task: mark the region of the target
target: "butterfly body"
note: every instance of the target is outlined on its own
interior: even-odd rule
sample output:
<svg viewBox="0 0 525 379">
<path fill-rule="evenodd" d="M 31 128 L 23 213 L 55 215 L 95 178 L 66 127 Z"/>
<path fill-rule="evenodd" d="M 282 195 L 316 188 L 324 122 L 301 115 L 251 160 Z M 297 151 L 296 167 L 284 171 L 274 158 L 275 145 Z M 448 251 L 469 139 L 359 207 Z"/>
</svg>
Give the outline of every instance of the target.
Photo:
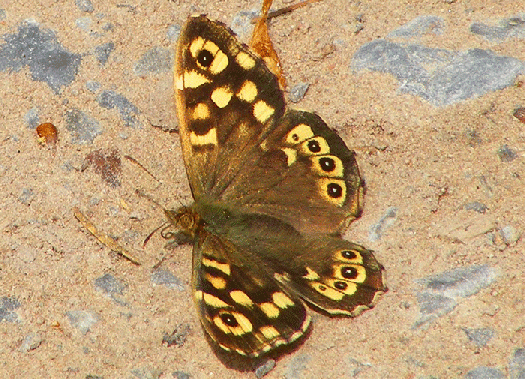
<svg viewBox="0 0 525 379">
<path fill-rule="evenodd" d="M 202 325 L 212 340 L 222 349 L 250 357 L 257 357 L 300 339 L 308 330 L 310 322 L 304 303 L 331 315 L 354 316 L 371 307 L 379 295 L 386 290 L 383 280 L 383 269 L 370 250 L 340 238 L 341 231 L 361 213 L 363 187 L 354 152 L 348 149 L 343 140 L 314 113 L 287 109 L 276 77 L 259 57 L 238 41 L 228 28 L 203 16 L 189 18 L 179 40 L 175 72 L 176 96 L 184 161 L 195 202 L 188 207 L 166 211 L 167 219 L 193 243 L 193 288 L 195 301 Z"/>
</svg>

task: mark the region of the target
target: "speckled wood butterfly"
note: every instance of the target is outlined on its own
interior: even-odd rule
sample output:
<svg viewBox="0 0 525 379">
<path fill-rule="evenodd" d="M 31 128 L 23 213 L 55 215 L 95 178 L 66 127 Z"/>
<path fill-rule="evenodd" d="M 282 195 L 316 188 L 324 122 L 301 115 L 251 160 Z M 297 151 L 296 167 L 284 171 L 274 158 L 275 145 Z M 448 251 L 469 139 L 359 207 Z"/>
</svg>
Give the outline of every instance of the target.
<svg viewBox="0 0 525 379">
<path fill-rule="evenodd" d="M 309 329 L 310 322 L 305 303 L 331 316 L 355 316 L 373 306 L 378 295 L 384 292 L 383 269 L 370 250 L 341 238 L 340 231 L 361 213 L 363 185 L 353 151 L 349 150 L 341 139 L 317 114 L 287 109 L 276 77 L 267 67 L 263 60 L 238 41 L 228 28 L 203 16 L 190 18 L 183 29 L 178 44 L 175 73 L 176 99 L 184 161 L 195 202 L 191 206 L 165 211 L 170 223 L 193 243 L 193 294 L 203 328 L 221 349 L 252 358 L 258 357 L 300 339 Z"/>
</svg>

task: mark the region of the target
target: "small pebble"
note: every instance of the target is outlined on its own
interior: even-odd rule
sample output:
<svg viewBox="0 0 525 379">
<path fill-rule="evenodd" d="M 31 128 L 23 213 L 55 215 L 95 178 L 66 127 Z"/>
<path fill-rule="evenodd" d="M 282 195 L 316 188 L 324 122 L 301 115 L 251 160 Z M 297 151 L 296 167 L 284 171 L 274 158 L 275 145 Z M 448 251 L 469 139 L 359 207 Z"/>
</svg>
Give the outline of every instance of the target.
<svg viewBox="0 0 525 379">
<path fill-rule="evenodd" d="M 479 328 L 475 329 L 465 328 L 461 328 L 466 334 L 469 340 L 473 343 L 478 347 L 483 347 L 487 345 L 487 344 L 496 334 L 494 330 L 490 328 Z"/>
<path fill-rule="evenodd" d="M 27 335 L 26 336 L 21 345 L 19 350 L 24 353 L 37 349 L 41 344 L 43 340 L 42 336 L 38 333 L 31 333 Z"/>
<path fill-rule="evenodd" d="M 87 334 L 94 325 L 99 322 L 100 317 L 96 313 L 91 311 L 86 311 L 79 310 L 75 311 L 70 311 L 65 313 L 68 318 L 70 323 L 73 327 L 77 329 L 83 334 Z"/>
<path fill-rule="evenodd" d="M 296 103 L 303 99 L 309 87 L 309 83 L 300 83 L 296 85 L 290 90 L 289 97 L 289 101 Z"/>
<path fill-rule="evenodd" d="M 255 375 L 257 379 L 260 379 L 269 373 L 276 366 L 276 362 L 272 359 L 269 359 L 255 369 Z"/>
</svg>

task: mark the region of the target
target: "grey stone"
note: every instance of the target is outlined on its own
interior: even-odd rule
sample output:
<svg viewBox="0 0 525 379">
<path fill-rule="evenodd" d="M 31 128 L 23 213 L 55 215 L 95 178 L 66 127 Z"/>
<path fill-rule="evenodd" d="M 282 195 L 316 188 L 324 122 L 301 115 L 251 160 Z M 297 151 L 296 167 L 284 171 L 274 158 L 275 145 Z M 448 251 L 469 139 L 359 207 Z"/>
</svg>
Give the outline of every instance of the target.
<svg viewBox="0 0 525 379">
<path fill-rule="evenodd" d="M 190 379 L 191 377 L 191 375 L 187 373 L 180 371 L 176 371 L 172 373 L 173 378 L 176 379 Z"/>
<path fill-rule="evenodd" d="M 397 28 L 388 34 L 386 38 L 407 38 L 420 37 L 426 34 L 430 34 L 441 35 L 444 30 L 444 20 L 442 17 L 430 15 L 423 15 L 417 17 L 409 22 Z"/>
<path fill-rule="evenodd" d="M 477 201 L 473 202 L 471 202 L 464 205 L 464 209 L 467 210 L 472 210 L 476 212 L 484 214 L 488 209 L 488 207 L 484 204 Z"/>
<path fill-rule="evenodd" d="M 105 65 L 108 60 L 111 53 L 115 48 L 115 46 L 113 42 L 109 42 L 95 47 L 94 52 L 96 57 L 98 61 L 101 65 Z"/>
<path fill-rule="evenodd" d="M 94 93 L 98 91 L 100 89 L 101 85 L 101 84 L 95 81 L 87 81 L 86 83 L 86 87 L 90 92 Z"/>
<path fill-rule="evenodd" d="M 18 315 L 15 311 L 17 309 L 22 305 L 16 298 L 12 297 L 2 297 L 0 300 L 0 322 L 4 321 L 9 322 L 16 322 L 19 320 Z"/>
<path fill-rule="evenodd" d="M 497 276 L 497 270 L 486 265 L 476 265 L 467 267 L 458 268 L 415 281 L 425 288 L 417 293 L 416 297 L 420 308 L 420 315 L 417 321 L 413 324 L 413 328 L 418 328 L 453 310 L 458 303 L 459 299 L 474 295 L 480 290 L 487 287 L 494 282 Z"/>
<path fill-rule="evenodd" d="M 170 25 L 168 28 L 166 35 L 168 39 L 169 40 L 173 42 L 177 41 L 180 35 L 181 29 L 182 28 L 178 25 Z"/>
<path fill-rule="evenodd" d="M 463 267 L 444 272 L 440 274 L 429 276 L 431 277 L 415 280 L 419 283 L 425 286 L 426 290 L 436 292 L 452 298 L 463 298 L 474 295 L 482 289 L 487 287 L 493 283 L 497 276 L 497 270 L 487 265 L 472 265 L 474 266 Z"/>
<path fill-rule="evenodd" d="M 345 370 L 349 375 L 351 377 L 358 377 L 359 374 L 364 371 L 371 368 L 373 366 L 369 363 L 363 363 L 351 357 L 347 359 L 346 364 L 347 368 L 349 369 Z"/>
<path fill-rule="evenodd" d="M 284 378 L 287 379 L 300 379 L 304 377 L 308 370 L 307 364 L 311 359 L 311 357 L 305 354 L 300 354 L 293 357 L 288 363 L 285 373 Z"/>
<path fill-rule="evenodd" d="M 97 101 L 102 108 L 113 109 L 113 108 L 117 109 L 126 126 L 129 126 L 135 128 L 140 128 L 142 125 L 138 117 L 140 112 L 137 107 L 122 95 L 111 90 L 106 90 L 97 95 Z"/>
<path fill-rule="evenodd" d="M 262 378 L 266 375 L 272 370 L 273 370 L 276 365 L 276 363 L 274 359 L 268 359 L 262 364 L 257 367 L 254 372 L 257 379 L 261 379 Z"/>
<path fill-rule="evenodd" d="M 470 371 L 466 374 L 465 379 L 504 379 L 505 377 L 504 373 L 500 370 L 496 368 L 480 366 Z"/>
<path fill-rule="evenodd" d="M 83 334 L 87 334 L 94 325 L 98 322 L 100 318 L 95 312 L 89 311 L 78 310 L 76 311 L 69 311 L 65 313 L 68 318 L 70 323 L 74 328 L 78 330 Z"/>
<path fill-rule="evenodd" d="M 135 65 L 134 70 L 135 74 L 141 76 L 145 76 L 151 74 L 156 74 L 166 72 L 170 72 L 172 68 L 173 64 L 173 58 L 171 50 L 159 47 L 154 47 L 145 53 L 138 61 Z"/>
<path fill-rule="evenodd" d="M 384 213 L 378 222 L 370 227 L 369 232 L 369 237 L 368 235 L 369 240 L 373 242 L 377 241 L 381 239 L 383 233 L 391 226 L 392 226 L 397 218 L 397 207 L 389 207 Z"/>
<path fill-rule="evenodd" d="M 163 285 L 169 288 L 178 290 L 179 291 L 184 291 L 185 287 L 184 283 L 170 272 L 165 270 L 158 269 L 151 273 L 151 280 L 154 284 L 159 285 Z"/>
<path fill-rule="evenodd" d="M 93 23 L 93 21 L 91 17 L 87 16 L 83 17 L 81 17 L 76 19 L 75 21 L 75 25 L 79 28 L 85 32 L 89 32 L 91 31 L 91 27 Z"/>
<path fill-rule="evenodd" d="M 491 41 L 500 42 L 512 38 L 525 39 L 525 12 L 505 19 L 499 20 L 498 25 L 494 26 L 479 22 L 473 23 L 470 28 L 471 32 L 480 36 L 487 40 Z"/>
<path fill-rule="evenodd" d="M 515 150 L 511 149 L 508 145 L 504 144 L 498 150 L 497 154 L 501 161 L 504 162 L 509 162 L 517 158 L 517 154 Z"/>
<path fill-rule="evenodd" d="M 245 41 L 250 37 L 253 31 L 254 27 L 253 20 L 259 17 L 260 13 L 261 12 L 257 9 L 246 11 L 242 11 L 235 15 L 232 19 L 230 26 L 233 32 L 238 36 L 240 40 Z"/>
<path fill-rule="evenodd" d="M 39 124 L 39 109 L 36 107 L 29 109 L 24 116 L 24 120 L 26 123 L 28 128 L 32 129 L 36 129 L 36 128 Z"/>
<path fill-rule="evenodd" d="M 117 294 L 122 295 L 127 286 L 119 280 L 112 275 L 108 273 L 99 278 L 95 279 L 94 284 L 96 288 L 107 294 Z"/>
<path fill-rule="evenodd" d="M 175 328 L 171 334 L 165 333 L 163 337 L 162 342 L 167 344 L 168 347 L 175 345 L 178 346 L 183 346 L 191 329 L 188 324 L 178 324 Z"/>
<path fill-rule="evenodd" d="M 40 29 L 39 25 L 33 22 L 26 22 L 18 28 L 18 33 L 5 35 L 4 38 L 6 43 L 0 46 L 0 71 L 19 72 L 23 67 L 28 66 L 33 80 L 45 82 L 56 94 L 60 93 L 62 87 L 70 85 L 74 80 L 77 74 L 81 61 L 81 55 L 72 53 L 68 51 L 58 42 L 54 32 L 52 30 L 44 28 Z"/>
<path fill-rule="evenodd" d="M 509 363 L 509 373 L 510 379 L 525 379 L 525 348 L 518 348 L 514 350 L 514 351 Z"/>
<path fill-rule="evenodd" d="M 154 369 L 150 367 L 142 367 L 140 368 L 132 369 L 131 372 L 136 378 L 141 379 L 157 379 L 161 376 L 162 371 L 158 369 Z"/>
<path fill-rule="evenodd" d="M 290 89 L 289 97 L 289 101 L 294 103 L 298 102 L 303 99 L 309 87 L 309 83 L 299 83 Z"/>
<path fill-rule="evenodd" d="M 104 131 L 100 126 L 98 121 L 90 117 L 81 110 L 74 108 L 65 113 L 66 129 L 71 133 L 72 139 L 72 143 L 81 144 L 93 143 L 94 139 Z"/>
<path fill-rule="evenodd" d="M 75 0 L 75 3 L 78 8 L 82 11 L 91 13 L 94 10 L 92 2 L 89 0 Z"/>
<path fill-rule="evenodd" d="M 43 340 L 42 336 L 38 333 L 28 333 L 30 334 L 26 335 L 19 349 L 21 352 L 26 353 L 39 347 L 43 341 Z"/>
<path fill-rule="evenodd" d="M 4 9 L 0 9 L 0 22 L 6 19 L 6 13 Z"/>
<path fill-rule="evenodd" d="M 18 199 L 22 204 L 26 205 L 30 205 L 31 202 L 34 198 L 34 193 L 32 189 L 24 188 Z"/>
<path fill-rule="evenodd" d="M 482 347 L 486 346 L 489 341 L 495 336 L 496 332 L 491 328 L 476 328 L 472 329 L 468 328 L 461 328 L 466 334 L 468 339 L 478 347 Z"/>
<path fill-rule="evenodd" d="M 509 225 L 507 225 L 500 230 L 500 235 L 503 241 L 506 245 L 510 245 L 516 243 L 519 239 L 521 237 L 521 233 L 516 230 L 513 226 Z"/>
<path fill-rule="evenodd" d="M 421 97 L 436 106 L 445 106 L 507 87 L 512 86 L 517 75 L 525 72 L 525 63 L 515 58 L 499 56 L 488 50 L 474 49 L 462 52 L 457 52 L 441 49 L 434 49 L 412 44 L 406 45 L 379 39 L 362 46 L 353 56 L 351 66 L 354 71 L 368 70 L 389 73 L 398 78 L 400 91 Z"/>
</svg>

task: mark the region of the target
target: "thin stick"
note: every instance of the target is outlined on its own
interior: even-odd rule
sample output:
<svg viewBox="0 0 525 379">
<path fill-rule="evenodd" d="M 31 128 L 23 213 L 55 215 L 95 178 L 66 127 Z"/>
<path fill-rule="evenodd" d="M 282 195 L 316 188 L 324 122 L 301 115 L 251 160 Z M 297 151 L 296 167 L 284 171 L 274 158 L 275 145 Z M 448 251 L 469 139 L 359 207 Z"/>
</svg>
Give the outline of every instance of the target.
<svg viewBox="0 0 525 379">
<path fill-rule="evenodd" d="M 321 0 L 306 0 L 304 1 L 290 5 L 268 13 L 267 18 L 268 19 L 274 18 L 293 11 L 304 6 L 318 2 L 323 1 Z M 255 19 L 250 22 L 254 24 L 256 23 L 258 19 Z"/>
<path fill-rule="evenodd" d="M 76 207 L 73 210 L 74 215 L 81 224 L 95 237 L 103 244 L 110 249 L 120 255 L 127 259 L 131 262 L 137 265 L 141 265 L 141 263 L 129 252 L 119 245 L 111 238 L 105 234 L 99 231 L 83 213 Z"/>
</svg>

